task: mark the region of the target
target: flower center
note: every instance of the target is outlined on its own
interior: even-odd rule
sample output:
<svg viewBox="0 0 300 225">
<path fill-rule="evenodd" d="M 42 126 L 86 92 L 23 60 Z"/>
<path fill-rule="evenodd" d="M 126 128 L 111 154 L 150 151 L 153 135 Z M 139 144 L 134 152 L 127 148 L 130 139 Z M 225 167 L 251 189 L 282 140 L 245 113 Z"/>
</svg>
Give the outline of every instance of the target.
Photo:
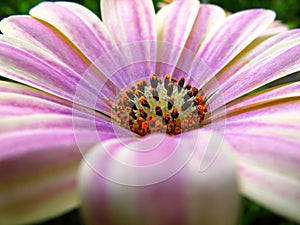
<svg viewBox="0 0 300 225">
<path fill-rule="evenodd" d="M 188 84 L 185 85 L 185 78 L 183 77 L 178 80 L 175 78 L 171 78 L 169 74 L 166 74 L 163 81 L 155 75 L 150 75 L 150 85 L 144 80 L 136 82 L 136 85 L 125 90 L 118 103 L 113 109 L 114 117 L 117 123 L 135 133 L 141 136 L 144 136 L 153 133 L 166 133 L 172 136 L 191 130 L 198 128 L 203 120 L 207 111 L 206 103 L 198 89 Z"/>
</svg>

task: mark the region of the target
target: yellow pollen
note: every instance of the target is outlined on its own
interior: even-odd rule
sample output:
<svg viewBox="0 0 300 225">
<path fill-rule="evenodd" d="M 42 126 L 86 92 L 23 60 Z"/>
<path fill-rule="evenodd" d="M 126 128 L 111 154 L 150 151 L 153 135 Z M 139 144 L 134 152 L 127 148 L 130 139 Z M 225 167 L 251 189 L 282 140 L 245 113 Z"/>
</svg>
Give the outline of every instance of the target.
<svg viewBox="0 0 300 225">
<path fill-rule="evenodd" d="M 170 76 L 170 74 L 166 74 L 163 80 L 155 75 L 150 75 L 150 84 L 143 80 L 136 82 L 135 86 L 133 86 L 125 90 L 123 95 L 121 95 L 117 104 L 113 109 L 113 117 L 116 122 L 121 126 L 141 136 L 144 136 L 153 133 L 166 133 L 172 136 L 188 131 L 199 128 L 207 112 L 207 106 L 206 102 L 198 89 L 188 84 L 184 85 L 186 78 L 182 77 L 178 80 Z"/>
</svg>

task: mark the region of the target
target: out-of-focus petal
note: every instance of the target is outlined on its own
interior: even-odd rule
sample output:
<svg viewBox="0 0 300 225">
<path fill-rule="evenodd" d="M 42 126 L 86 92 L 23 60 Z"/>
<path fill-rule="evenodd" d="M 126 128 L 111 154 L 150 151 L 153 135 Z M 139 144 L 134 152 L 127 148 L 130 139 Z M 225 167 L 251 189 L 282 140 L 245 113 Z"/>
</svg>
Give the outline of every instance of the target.
<svg viewBox="0 0 300 225">
<path fill-rule="evenodd" d="M 241 167 L 240 174 L 242 185 L 241 191 L 247 196 L 261 203 L 266 207 L 282 215 L 298 221 L 300 221 L 300 190 L 300 178 L 299 174 L 300 166 L 300 114 L 299 116 L 300 104 L 299 97 L 290 97 L 290 98 L 274 100 L 257 106 L 255 105 L 243 108 L 228 114 L 225 135 L 225 140 L 229 142 L 233 148 L 237 158 L 237 161 Z"/>
<path fill-rule="evenodd" d="M 277 172 L 260 167 L 253 166 L 249 164 L 241 164 L 239 168 L 240 176 L 240 180 L 241 192 L 246 196 L 256 201 L 262 205 L 268 208 L 277 213 L 294 220 L 300 223 L 300 183 L 299 179 L 296 179 Z"/>
<path fill-rule="evenodd" d="M 157 134 L 141 139 L 122 139 L 105 142 L 95 147 L 82 164 L 79 176 L 80 182 L 80 191 L 83 203 L 83 211 L 84 217 L 88 225 L 105 224 L 151 224 L 155 225 L 194 224 L 218 225 L 223 224 L 235 224 L 237 218 L 238 206 L 237 188 L 235 178 L 235 168 L 229 146 L 218 135 L 203 131 L 194 131 L 173 137 Z"/>
<path fill-rule="evenodd" d="M 97 142 L 97 136 L 93 135 L 93 131 L 89 127 L 85 127 L 85 123 L 83 119 L 78 119 L 77 128 L 81 123 L 81 128 L 76 130 L 76 137 L 74 132 L 73 121 L 74 118 L 62 115 L 38 115 L 33 115 L 3 118 L 0 120 L 0 224 L 8 225 L 30 223 L 56 216 L 74 208 L 79 206 L 79 200 L 76 191 L 76 171 L 83 154 Z"/>
</svg>

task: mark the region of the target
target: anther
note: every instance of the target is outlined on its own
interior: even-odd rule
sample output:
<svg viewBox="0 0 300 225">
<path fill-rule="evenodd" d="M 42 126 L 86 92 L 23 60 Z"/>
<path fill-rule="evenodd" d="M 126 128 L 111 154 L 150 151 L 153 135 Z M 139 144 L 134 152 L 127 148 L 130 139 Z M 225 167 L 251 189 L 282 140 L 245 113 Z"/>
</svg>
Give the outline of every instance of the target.
<svg viewBox="0 0 300 225">
<path fill-rule="evenodd" d="M 140 97 L 139 101 L 141 105 L 150 109 L 150 105 L 149 104 L 144 96 Z"/>
<path fill-rule="evenodd" d="M 172 113 L 171 114 L 172 118 L 176 119 L 177 117 L 178 119 L 179 114 L 178 109 L 174 107 Z"/>
<path fill-rule="evenodd" d="M 185 78 L 183 77 L 181 77 L 178 83 L 178 84 L 182 89 L 183 87 L 185 82 Z"/>
<path fill-rule="evenodd" d="M 157 89 L 153 88 L 151 89 L 152 97 L 157 101 L 159 101 L 159 98 Z"/>
<path fill-rule="evenodd" d="M 155 110 L 156 114 L 156 115 L 161 116 L 163 115 L 162 111 L 160 106 L 156 106 Z"/>
<path fill-rule="evenodd" d="M 167 89 L 168 87 L 168 86 L 170 79 L 170 75 L 168 74 L 165 75 L 164 84 L 164 88 Z"/>
<path fill-rule="evenodd" d="M 171 78 L 171 81 L 176 84 L 178 80 L 175 78 Z"/>
<path fill-rule="evenodd" d="M 132 91 L 130 90 L 126 90 L 125 92 L 129 99 L 134 100 L 134 96 L 135 97 Z"/>
<path fill-rule="evenodd" d="M 168 110 L 171 110 L 173 106 L 173 102 L 172 104 L 169 100 L 168 105 Z"/>
<path fill-rule="evenodd" d="M 184 89 L 189 90 L 191 89 L 191 85 L 189 84 L 187 84 L 184 88 Z"/>
<path fill-rule="evenodd" d="M 134 111 L 132 109 L 129 113 L 129 117 L 130 115 L 133 119 L 137 119 L 137 117 Z"/>
<path fill-rule="evenodd" d="M 158 82 L 157 77 L 154 73 L 150 78 L 151 87 L 154 88 L 156 88 L 158 84 Z"/>
<path fill-rule="evenodd" d="M 173 88 L 174 84 L 173 83 L 169 83 L 167 89 L 167 94 L 170 98 L 173 92 Z"/>
<path fill-rule="evenodd" d="M 147 81 L 141 80 L 143 81 L 137 82 L 137 86 L 138 90 L 139 90 L 143 93 L 144 93 L 146 85 L 147 85 L 146 82 Z"/>
<path fill-rule="evenodd" d="M 170 120 L 170 114 L 169 113 L 165 113 L 163 116 L 163 120 L 164 120 L 167 125 Z"/>
<path fill-rule="evenodd" d="M 146 112 L 141 108 L 138 109 L 138 110 L 140 114 L 141 117 L 146 120 L 147 116 L 148 116 Z"/>
</svg>

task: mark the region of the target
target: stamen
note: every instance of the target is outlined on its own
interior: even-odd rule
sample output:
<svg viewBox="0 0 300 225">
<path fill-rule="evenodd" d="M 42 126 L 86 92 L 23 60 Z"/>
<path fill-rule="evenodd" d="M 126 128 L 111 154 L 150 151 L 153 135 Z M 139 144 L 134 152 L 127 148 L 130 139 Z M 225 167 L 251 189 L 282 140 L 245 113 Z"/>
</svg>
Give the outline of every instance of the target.
<svg viewBox="0 0 300 225">
<path fill-rule="evenodd" d="M 192 87 L 190 83 L 185 85 L 185 79 L 183 76 L 178 80 L 168 74 L 165 75 L 163 83 L 155 74 L 150 76 L 150 85 L 148 85 L 146 81 L 142 80 L 137 82 L 136 85 L 126 89 L 123 96 L 120 96 L 120 100 L 114 108 L 115 115 L 114 119 L 122 126 L 141 136 L 153 133 L 166 133 L 172 136 L 194 129 L 199 128 L 207 112 L 206 100 L 199 94 L 203 92 L 200 91 L 196 87 Z"/>
</svg>

